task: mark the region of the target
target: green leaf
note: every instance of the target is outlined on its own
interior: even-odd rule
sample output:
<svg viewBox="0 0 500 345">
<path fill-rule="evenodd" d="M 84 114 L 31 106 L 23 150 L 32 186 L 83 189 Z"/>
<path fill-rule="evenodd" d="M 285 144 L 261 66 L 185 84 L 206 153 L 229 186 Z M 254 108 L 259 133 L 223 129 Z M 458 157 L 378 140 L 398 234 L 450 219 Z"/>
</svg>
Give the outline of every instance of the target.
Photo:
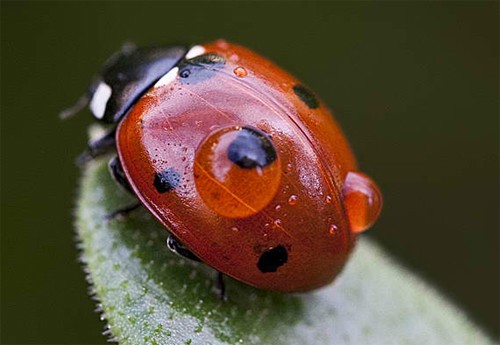
<svg viewBox="0 0 500 345">
<path fill-rule="evenodd" d="M 229 301 L 221 303 L 213 289 L 214 271 L 202 264 L 192 262 L 170 253 L 165 244 L 167 233 L 145 210 L 137 210 L 125 219 L 104 220 L 107 214 L 121 207 L 131 204 L 134 200 L 114 184 L 108 173 L 105 158 L 90 163 L 86 168 L 82 181 L 77 211 L 77 231 L 88 278 L 109 328 L 105 333 L 121 344 L 288 344 L 488 344 L 493 343 L 458 310 L 426 284 L 388 258 L 379 247 L 365 238 L 361 239 L 350 261 L 341 276 L 331 285 L 311 293 L 285 294 L 261 291 L 230 279 L 226 279 Z"/>
</svg>

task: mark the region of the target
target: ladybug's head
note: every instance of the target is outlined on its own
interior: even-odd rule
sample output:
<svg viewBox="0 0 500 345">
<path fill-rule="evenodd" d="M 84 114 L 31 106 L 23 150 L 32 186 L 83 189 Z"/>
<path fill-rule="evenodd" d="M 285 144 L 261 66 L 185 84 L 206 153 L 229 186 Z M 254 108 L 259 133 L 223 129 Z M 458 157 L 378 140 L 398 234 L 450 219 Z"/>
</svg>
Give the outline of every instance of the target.
<svg viewBox="0 0 500 345">
<path fill-rule="evenodd" d="M 125 44 L 122 49 L 111 56 L 104 64 L 100 73 L 96 76 L 86 92 L 74 106 L 60 113 L 62 118 L 69 117 L 88 105 L 95 118 L 105 123 L 115 123 L 119 121 L 139 98 L 158 80 L 178 63 L 186 53 L 186 48 L 182 46 L 137 48 L 134 44 Z"/>
</svg>

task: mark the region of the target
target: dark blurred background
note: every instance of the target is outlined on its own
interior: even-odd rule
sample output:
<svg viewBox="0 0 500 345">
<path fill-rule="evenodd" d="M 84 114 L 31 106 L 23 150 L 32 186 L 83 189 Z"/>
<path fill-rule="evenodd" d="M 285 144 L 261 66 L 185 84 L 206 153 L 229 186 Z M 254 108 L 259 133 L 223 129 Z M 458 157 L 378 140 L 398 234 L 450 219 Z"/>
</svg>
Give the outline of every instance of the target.
<svg viewBox="0 0 500 345">
<path fill-rule="evenodd" d="M 71 104 L 82 92 L 102 62 L 126 40 L 143 45 L 176 42 L 202 42 L 222 37 L 247 46 L 275 61 L 311 86 L 332 108 L 348 136 L 364 170 L 378 181 L 385 195 L 385 207 L 380 220 L 367 236 L 374 238 L 400 261 L 435 286 L 489 333 L 497 338 L 499 334 L 499 195 L 498 152 L 499 107 L 498 2 L 412 2 L 356 3 L 334 2 L 309 3 L 293 2 L 214 3 L 108 2 L 104 3 L 2 2 L 1 7 L 1 317 L 2 342 L 47 344 L 106 343 L 100 334 L 103 327 L 87 294 L 87 287 L 75 247 L 71 216 L 80 171 L 73 165 L 73 159 L 85 147 L 87 126 L 91 121 L 88 111 L 67 122 L 60 122 L 56 113 Z"/>
</svg>

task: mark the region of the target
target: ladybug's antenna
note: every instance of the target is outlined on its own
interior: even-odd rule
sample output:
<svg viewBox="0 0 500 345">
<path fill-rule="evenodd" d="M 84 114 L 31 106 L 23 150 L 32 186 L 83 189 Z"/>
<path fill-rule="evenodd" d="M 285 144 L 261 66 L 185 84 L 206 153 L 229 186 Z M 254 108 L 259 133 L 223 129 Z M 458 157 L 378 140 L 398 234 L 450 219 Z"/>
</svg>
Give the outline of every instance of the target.
<svg viewBox="0 0 500 345">
<path fill-rule="evenodd" d="M 75 115 L 85 108 L 89 103 L 90 101 L 90 97 L 88 93 L 86 93 L 80 97 L 75 103 L 75 104 L 59 113 L 59 118 L 63 120 L 64 120 Z"/>
</svg>

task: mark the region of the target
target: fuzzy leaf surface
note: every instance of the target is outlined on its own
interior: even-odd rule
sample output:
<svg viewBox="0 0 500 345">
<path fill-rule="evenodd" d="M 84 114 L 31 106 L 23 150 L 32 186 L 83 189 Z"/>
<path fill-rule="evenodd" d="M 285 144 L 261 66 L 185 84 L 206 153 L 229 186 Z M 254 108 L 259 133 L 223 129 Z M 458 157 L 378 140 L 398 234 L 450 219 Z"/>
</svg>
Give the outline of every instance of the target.
<svg viewBox="0 0 500 345">
<path fill-rule="evenodd" d="M 171 253 L 166 246 L 167 231 L 144 209 L 137 210 L 125 219 L 105 220 L 106 215 L 119 208 L 134 203 L 134 199 L 115 185 L 108 173 L 105 159 L 99 159 L 88 164 L 83 174 L 76 215 L 77 232 L 88 277 L 104 318 L 108 323 L 107 336 L 124 345 L 155 344 L 271 344 L 275 345 L 340 344 L 437 344 L 489 344 L 493 343 L 456 308 L 423 281 L 390 259 L 378 246 L 368 239 L 362 238 L 342 274 L 333 284 L 314 292 L 298 294 L 284 294 L 261 291 L 230 279 L 226 279 L 228 302 L 221 302 L 213 289 L 215 272 L 203 264 L 188 261 Z"/>
</svg>

